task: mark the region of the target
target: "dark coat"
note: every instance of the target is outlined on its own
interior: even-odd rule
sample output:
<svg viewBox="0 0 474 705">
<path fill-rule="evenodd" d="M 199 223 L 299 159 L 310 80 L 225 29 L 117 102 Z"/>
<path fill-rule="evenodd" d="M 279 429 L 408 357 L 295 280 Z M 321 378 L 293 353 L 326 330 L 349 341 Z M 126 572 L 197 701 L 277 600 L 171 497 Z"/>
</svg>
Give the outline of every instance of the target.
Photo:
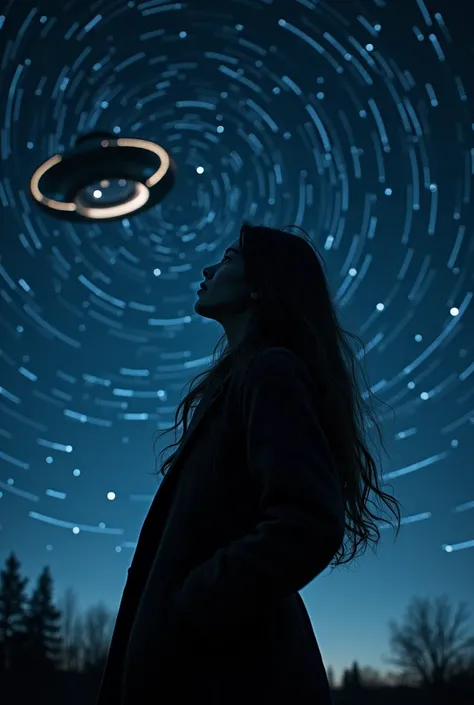
<svg viewBox="0 0 474 705">
<path fill-rule="evenodd" d="M 313 630 L 299 591 L 327 567 L 342 543 L 344 532 L 344 502 L 339 477 L 318 420 L 308 370 L 296 355 L 283 348 L 268 348 L 255 357 L 238 392 L 231 381 L 217 394 L 205 396 L 195 411 L 183 443 L 160 486 L 143 525 L 122 598 L 97 705 L 183 705 L 194 702 L 209 705 L 259 704 L 326 705 L 331 702 L 327 678 Z"/>
</svg>

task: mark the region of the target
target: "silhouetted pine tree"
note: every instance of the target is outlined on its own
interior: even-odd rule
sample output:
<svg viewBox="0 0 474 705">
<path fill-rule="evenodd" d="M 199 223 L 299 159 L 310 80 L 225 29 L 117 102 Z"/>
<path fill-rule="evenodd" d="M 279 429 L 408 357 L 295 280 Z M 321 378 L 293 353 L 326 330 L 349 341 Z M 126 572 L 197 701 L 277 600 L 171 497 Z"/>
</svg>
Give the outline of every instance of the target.
<svg viewBox="0 0 474 705">
<path fill-rule="evenodd" d="M 20 563 L 12 551 L 5 563 L 5 569 L 0 572 L 0 670 L 13 670 L 19 666 L 22 645 L 25 637 L 25 607 L 28 599 L 25 590 L 29 578 L 22 578 L 20 574 Z"/>
<path fill-rule="evenodd" d="M 353 688 L 357 689 L 361 689 L 362 687 L 362 682 L 360 673 L 360 669 L 358 664 L 356 661 L 353 663 L 352 670 L 352 677 L 351 679 Z"/>
<path fill-rule="evenodd" d="M 25 619 L 26 633 L 26 640 L 24 652 L 24 666 L 25 670 L 44 673 L 56 669 L 59 665 L 61 645 L 60 628 L 61 613 L 56 608 L 53 602 L 53 583 L 49 568 L 45 567 L 38 579 L 37 584 L 30 598 Z"/>
<path fill-rule="evenodd" d="M 352 668 L 344 670 L 343 677 L 343 684 L 344 690 L 348 692 L 355 693 L 359 692 L 362 688 L 362 682 L 360 674 L 360 670 L 357 662 L 353 662 Z"/>
</svg>

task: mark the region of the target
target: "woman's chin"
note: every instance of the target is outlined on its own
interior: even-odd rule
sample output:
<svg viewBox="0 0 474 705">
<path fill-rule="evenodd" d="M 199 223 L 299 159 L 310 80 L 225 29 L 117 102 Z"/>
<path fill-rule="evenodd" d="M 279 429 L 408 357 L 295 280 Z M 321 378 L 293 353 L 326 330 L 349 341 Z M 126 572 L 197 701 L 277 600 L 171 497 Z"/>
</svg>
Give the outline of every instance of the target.
<svg viewBox="0 0 474 705">
<path fill-rule="evenodd" d="M 212 312 L 212 308 L 208 306 L 203 305 L 201 301 L 199 299 L 195 302 L 194 306 L 194 309 L 197 314 L 205 318 L 209 318 L 215 320 Z"/>
<path fill-rule="evenodd" d="M 198 297 L 194 305 L 194 311 L 200 315 L 205 315 L 204 310 L 204 308 L 201 303 Z"/>
</svg>

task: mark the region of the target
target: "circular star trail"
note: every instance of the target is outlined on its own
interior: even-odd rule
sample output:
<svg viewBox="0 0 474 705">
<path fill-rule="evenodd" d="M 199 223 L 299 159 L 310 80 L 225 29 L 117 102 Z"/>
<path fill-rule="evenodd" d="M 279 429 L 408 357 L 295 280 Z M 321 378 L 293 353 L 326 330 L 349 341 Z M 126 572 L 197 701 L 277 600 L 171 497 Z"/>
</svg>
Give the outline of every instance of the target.
<svg viewBox="0 0 474 705">
<path fill-rule="evenodd" d="M 404 531 L 416 533 L 418 521 L 435 522 L 445 541 L 438 541 L 439 553 L 472 547 L 474 536 L 468 527 L 474 505 L 472 474 L 474 365 L 472 178 L 474 173 L 472 41 L 463 30 L 463 19 L 449 3 L 405 0 L 402 13 L 387 2 L 248 1 L 171 3 L 156 1 L 119 3 L 71 1 L 67 4 L 10 2 L 0 20 L 2 124 L 0 198 L 2 233 L 0 245 L 1 334 L 0 383 L 0 482 L 3 533 L 28 538 L 37 551 L 99 544 L 104 554 L 134 547 L 139 516 L 155 489 L 151 441 L 154 430 L 169 427 L 183 384 L 206 365 L 218 332 L 214 324 L 199 318 L 192 309 L 203 266 L 217 259 L 245 221 L 280 227 L 294 223 L 308 230 L 322 252 L 344 323 L 362 335 L 372 388 L 396 413 L 385 417 L 391 456 L 383 470 L 404 505 Z M 70 149 L 78 135 L 98 130 L 161 144 L 177 165 L 175 189 L 154 209 L 113 222 L 60 223 L 39 209 L 29 195 L 29 180 L 39 164 Z"/>
</svg>

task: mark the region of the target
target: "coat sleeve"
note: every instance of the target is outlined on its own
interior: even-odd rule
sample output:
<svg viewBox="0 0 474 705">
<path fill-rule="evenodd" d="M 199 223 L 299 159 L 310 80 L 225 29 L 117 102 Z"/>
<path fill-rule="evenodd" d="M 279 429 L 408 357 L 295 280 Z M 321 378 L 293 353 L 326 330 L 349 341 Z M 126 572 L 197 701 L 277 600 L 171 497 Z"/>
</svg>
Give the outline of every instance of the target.
<svg viewBox="0 0 474 705">
<path fill-rule="evenodd" d="M 303 588 L 327 567 L 338 550 L 344 537 L 344 501 L 338 474 L 317 417 L 314 401 L 308 389 L 308 374 L 303 364 L 296 356 L 282 348 L 269 348 L 256 358 L 247 374 L 242 393 L 242 410 L 246 433 L 248 470 L 259 491 L 260 520 L 249 534 L 217 550 L 210 559 L 194 568 L 186 577 L 175 597 L 176 618 L 201 637 L 223 635 L 231 638 L 242 625 L 256 617 L 273 601 L 287 597 Z"/>
</svg>

